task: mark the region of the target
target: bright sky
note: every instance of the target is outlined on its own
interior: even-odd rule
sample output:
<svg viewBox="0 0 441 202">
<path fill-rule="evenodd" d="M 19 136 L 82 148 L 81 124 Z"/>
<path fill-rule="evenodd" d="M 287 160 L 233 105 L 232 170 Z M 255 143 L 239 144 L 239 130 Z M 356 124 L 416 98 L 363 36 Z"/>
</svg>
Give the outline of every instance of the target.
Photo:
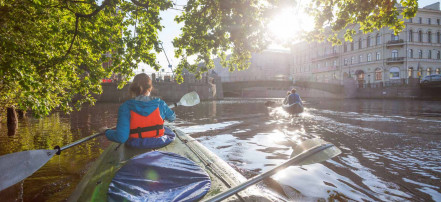
<svg viewBox="0 0 441 202">
<path fill-rule="evenodd" d="M 270 24 L 271 31 L 275 36 L 281 40 L 285 40 L 289 39 L 289 36 L 299 32 L 302 30 L 311 30 L 313 27 L 313 21 L 311 17 L 309 17 L 300 9 L 290 8 L 292 9 L 286 9 L 280 12 Z M 162 31 L 159 35 L 159 39 L 163 42 L 163 46 L 173 68 L 175 68 L 179 61 L 174 56 L 174 49 L 171 41 L 181 33 L 180 29 L 183 25 L 178 25 L 174 20 L 176 15 L 180 14 L 180 11 L 169 9 L 161 14 L 162 20 L 161 22 L 164 27 Z M 159 63 L 165 70 L 165 72 L 171 72 L 170 68 L 168 68 L 168 63 L 164 53 L 158 54 L 157 59 Z M 136 72 L 137 73 L 141 73 L 143 68 L 146 73 L 152 73 L 156 71 L 145 64 L 141 64 Z M 439 0 L 419 0 L 419 7 L 423 7 L 427 5 L 439 2 Z M 274 43 L 268 48 L 273 49 L 287 49 L 276 43 Z M 177 5 L 182 5 L 186 4 L 186 0 L 172 0 Z M 304 5 L 310 0 L 300 0 Z M 175 8 L 182 8 L 182 6 L 178 6 Z"/>
</svg>

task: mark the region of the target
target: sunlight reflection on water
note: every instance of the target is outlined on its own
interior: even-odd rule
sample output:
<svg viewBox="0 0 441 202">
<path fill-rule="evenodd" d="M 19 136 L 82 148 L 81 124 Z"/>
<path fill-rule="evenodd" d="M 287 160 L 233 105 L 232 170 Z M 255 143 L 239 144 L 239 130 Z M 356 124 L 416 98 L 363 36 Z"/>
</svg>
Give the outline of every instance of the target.
<svg viewBox="0 0 441 202">
<path fill-rule="evenodd" d="M 411 200 L 416 201 L 441 200 L 441 138 L 439 130 L 441 126 L 441 103 L 421 101 L 335 100 L 320 100 L 308 99 L 305 103 L 305 112 L 297 116 L 291 116 L 280 107 L 268 108 L 263 104 L 269 99 L 227 99 L 229 100 L 204 102 L 194 107 L 179 107 L 175 109 L 178 118 L 174 124 L 195 138 L 214 152 L 248 178 L 267 170 L 289 159 L 295 145 L 307 139 L 318 138 L 333 143 L 343 151 L 341 155 L 323 163 L 298 167 L 291 167 L 274 177 L 293 200 L 310 201 L 322 200 L 395 201 Z M 30 118 L 21 121 L 18 135 L 7 138 L 4 124 L 0 129 L 0 155 L 23 150 L 34 149 L 51 148 L 56 145 L 63 145 L 91 134 L 103 126 L 112 127 L 116 122 L 118 104 L 100 104 L 69 115 L 54 114 L 41 120 Z M 67 198 L 87 169 L 109 142 L 102 138 L 66 151 L 60 156 L 54 158 L 35 175 L 14 187 L 9 193 L 0 192 L 1 201 L 14 201 L 22 198 L 26 201 L 53 201 Z"/>
</svg>

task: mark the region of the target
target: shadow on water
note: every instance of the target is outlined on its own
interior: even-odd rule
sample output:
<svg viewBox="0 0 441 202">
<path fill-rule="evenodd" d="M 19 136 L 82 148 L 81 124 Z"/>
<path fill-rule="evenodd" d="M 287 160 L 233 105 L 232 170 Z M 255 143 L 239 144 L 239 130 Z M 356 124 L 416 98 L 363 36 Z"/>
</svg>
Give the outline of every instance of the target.
<svg viewBox="0 0 441 202">
<path fill-rule="evenodd" d="M 338 157 L 323 163 L 298 167 L 291 167 L 279 173 L 262 186 L 276 187 L 285 192 L 291 199 L 306 201 L 326 200 L 393 201 L 414 200 L 441 201 L 441 102 L 382 100 L 307 100 L 305 112 L 297 117 L 288 116 L 280 107 L 267 108 L 264 104 L 268 99 L 228 99 L 220 101 L 204 102 L 194 107 L 180 107 L 175 109 L 178 119 L 174 124 L 195 138 L 226 161 L 246 177 L 251 177 L 267 170 L 287 160 L 293 151 L 292 146 L 309 138 L 320 138 L 333 143 L 344 152 Z M 20 121 L 17 135 L 8 138 L 4 123 L 0 129 L 0 155 L 24 150 L 52 148 L 56 145 L 64 145 L 93 133 L 103 126 L 112 126 L 116 121 L 118 104 L 108 104 L 100 103 L 93 107 L 86 107 L 82 111 L 66 115 L 57 112 L 43 119 L 26 118 Z M 61 201 L 67 198 L 93 161 L 109 143 L 105 138 L 99 138 L 68 150 L 55 157 L 41 169 L 23 182 L 0 193 L 1 201 Z"/>
</svg>

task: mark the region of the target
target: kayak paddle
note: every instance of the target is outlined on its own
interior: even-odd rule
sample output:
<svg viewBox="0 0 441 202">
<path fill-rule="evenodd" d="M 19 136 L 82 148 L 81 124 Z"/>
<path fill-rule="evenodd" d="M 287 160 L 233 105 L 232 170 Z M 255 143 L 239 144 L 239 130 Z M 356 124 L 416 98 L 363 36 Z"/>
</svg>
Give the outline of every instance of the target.
<svg viewBox="0 0 441 202">
<path fill-rule="evenodd" d="M 31 175 L 39 169 L 44 165 L 56 154 L 60 154 L 64 150 L 82 143 L 96 137 L 105 134 L 102 132 L 84 138 L 72 143 L 62 147 L 57 146 L 52 150 L 31 150 L 8 154 L 6 155 L 0 156 L 0 170 L 3 172 L 0 172 L 0 191 L 1 191 L 23 180 Z"/>
<path fill-rule="evenodd" d="M 336 156 L 342 152 L 337 147 L 332 144 L 320 139 L 316 139 L 307 140 L 299 144 L 294 150 L 291 156 L 292 158 L 270 170 L 256 176 L 238 185 L 207 200 L 207 202 L 217 202 L 223 200 L 232 195 L 237 193 L 258 182 L 266 178 L 275 174 L 279 171 L 289 166 L 296 165 L 304 165 L 316 163 L 320 162 L 325 161 Z"/>
<path fill-rule="evenodd" d="M 44 165 L 56 154 L 60 154 L 64 150 L 82 143 L 99 136 L 105 134 L 105 132 L 101 132 L 87 137 L 62 147 L 57 146 L 52 150 L 33 150 L 18 152 L 0 156 L 0 191 L 1 191 L 23 180 L 31 175 L 39 169 Z M 193 106 L 200 103 L 199 95 L 195 92 L 191 92 L 184 95 L 180 100 L 180 101 L 169 106 L 171 108 L 181 105 L 184 106 Z"/>
<path fill-rule="evenodd" d="M 200 103 L 200 99 L 198 94 L 194 91 L 189 93 L 188 93 L 183 96 L 180 100 L 180 101 L 171 105 L 169 105 L 169 109 L 170 108 L 176 107 L 180 105 L 185 106 L 192 106 L 196 105 Z"/>
</svg>

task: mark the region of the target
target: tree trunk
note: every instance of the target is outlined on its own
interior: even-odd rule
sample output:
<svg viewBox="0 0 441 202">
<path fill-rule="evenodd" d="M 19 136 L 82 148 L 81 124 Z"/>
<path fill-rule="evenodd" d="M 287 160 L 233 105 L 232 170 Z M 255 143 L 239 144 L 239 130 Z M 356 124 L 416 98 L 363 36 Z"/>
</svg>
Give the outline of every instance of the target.
<svg viewBox="0 0 441 202">
<path fill-rule="evenodd" d="M 15 135 L 16 131 L 18 127 L 18 119 L 17 114 L 14 107 L 8 107 L 7 110 L 7 121 L 8 135 L 11 136 Z"/>
<path fill-rule="evenodd" d="M 18 109 L 17 111 L 16 109 L 16 111 L 18 115 L 19 120 L 20 119 L 23 119 L 26 115 L 26 111 Z"/>
</svg>

